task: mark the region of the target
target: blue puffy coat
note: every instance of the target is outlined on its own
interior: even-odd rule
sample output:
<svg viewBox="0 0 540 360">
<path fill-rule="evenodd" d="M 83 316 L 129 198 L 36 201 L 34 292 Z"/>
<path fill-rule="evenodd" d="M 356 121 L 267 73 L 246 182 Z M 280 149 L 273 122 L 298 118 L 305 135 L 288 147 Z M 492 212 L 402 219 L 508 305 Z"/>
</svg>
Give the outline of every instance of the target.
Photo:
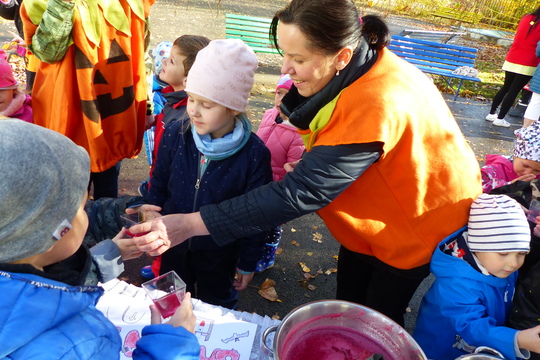
<svg viewBox="0 0 540 360">
<path fill-rule="evenodd" d="M 0 359 L 23 360 L 33 359 L 48 360 L 83 360 L 87 359 L 98 360 L 119 359 L 122 343 L 117 329 L 95 306 L 103 292 L 102 288 L 95 286 L 71 286 L 33 274 L 15 273 L 0 271 Z M 198 360 L 200 349 L 196 336 L 183 328 L 160 324 L 147 326 L 143 330 L 143 335 L 137 344 L 137 348 L 133 354 L 135 360 L 165 359 L 178 360 Z"/>
<path fill-rule="evenodd" d="M 486 346 L 496 349 L 504 355 L 505 359 L 516 360 L 516 354 L 514 348 L 514 341 L 517 330 L 504 326 L 510 308 L 517 276 L 516 271 L 507 278 L 499 278 L 492 275 L 485 275 L 475 269 L 466 261 L 443 252 L 447 244 L 462 236 L 467 228 L 463 228 L 442 241 L 435 251 L 431 263 L 431 271 L 437 278 L 422 300 L 413 337 L 422 348 L 429 359 L 444 360 L 453 360 L 466 353 L 453 347 L 455 345 L 460 346 L 465 342 L 471 346 Z M 462 250 L 471 252 L 467 249 Z"/>
</svg>

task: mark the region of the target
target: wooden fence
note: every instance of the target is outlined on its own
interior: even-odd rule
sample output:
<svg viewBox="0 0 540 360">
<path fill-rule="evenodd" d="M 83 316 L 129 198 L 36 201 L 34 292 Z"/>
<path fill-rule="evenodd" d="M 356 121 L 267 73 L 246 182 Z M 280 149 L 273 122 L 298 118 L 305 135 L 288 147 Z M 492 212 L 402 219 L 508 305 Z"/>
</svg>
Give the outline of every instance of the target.
<svg viewBox="0 0 540 360">
<path fill-rule="evenodd" d="M 479 24 L 485 27 L 502 29 L 511 31 L 515 31 L 518 23 L 522 16 L 535 10 L 538 4 L 529 0 L 355 0 L 359 7 L 367 10 L 372 7 L 384 12 L 405 12 L 411 15 L 422 16 L 428 16 L 439 8 L 444 7 L 454 8 L 460 11 L 482 13 L 482 19 Z"/>
</svg>

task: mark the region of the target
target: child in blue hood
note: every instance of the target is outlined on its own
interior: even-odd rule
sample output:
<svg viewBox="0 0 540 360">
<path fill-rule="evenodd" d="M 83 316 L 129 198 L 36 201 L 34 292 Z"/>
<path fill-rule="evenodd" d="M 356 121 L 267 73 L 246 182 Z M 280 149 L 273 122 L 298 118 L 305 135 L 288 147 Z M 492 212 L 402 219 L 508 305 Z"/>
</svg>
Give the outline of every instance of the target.
<svg viewBox="0 0 540 360">
<path fill-rule="evenodd" d="M 87 152 L 63 135 L 51 130 L 19 120 L 8 119 L 0 121 L 0 165 L 5 172 L 0 187 L 0 292 L 2 299 L 0 310 L 0 358 L 16 360 L 31 359 L 67 359 L 94 360 L 119 359 L 122 343 L 118 330 L 95 306 L 103 292 L 102 287 L 86 285 L 86 281 L 96 257 L 114 262 L 140 254 L 130 239 L 121 239 L 124 230 L 112 240 L 104 241 L 89 249 L 82 243 L 89 223 L 85 208 L 90 171 L 90 160 Z M 166 359 L 199 360 L 199 343 L 193 333 L 195 321 L 188 295 L 168 324 L 163 324 L 155 306 L 151 306 L 152 324 L 145 327 L 133 356 L 133 360 Z M 105 269 L 98 266 L 100 273 Z"/>
<path fill-rule="evenodd" d="M 521 266 L 530 247 L 530 230 L 524 211 L 516 201 L 505 195 L 481 194 L 471 205 L 468 226 L 451 235 L 440 243 L 433 256 L 430 269 L 437 279 L 422 300 L 415 330 L 413 336 L 422 348 L 429 359 L 444 360 L 453 360 L 481 346 L 492 348 L 503 354 L 505 359 L 512 360 L 529 357 L 529 351 L 540 352 L 540 326 L 520 331 L 505 326 L 514 293 L 517 271 Z"/>
</svg>

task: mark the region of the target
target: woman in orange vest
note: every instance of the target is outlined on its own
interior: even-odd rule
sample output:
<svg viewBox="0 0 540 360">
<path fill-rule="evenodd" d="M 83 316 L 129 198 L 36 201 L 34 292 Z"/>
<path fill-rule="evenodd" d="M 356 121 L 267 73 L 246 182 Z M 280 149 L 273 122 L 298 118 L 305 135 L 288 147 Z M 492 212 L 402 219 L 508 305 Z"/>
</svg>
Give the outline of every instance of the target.
<svg viewBox="0 0 540 360">
<path fill-rule="evenodd" d="M 337 298 L 356 302 L 380 311 L 401 324 L 409 301 L 420 283 L 429 273 L 429 260 L 439 241 L 466 225 L 471 202 L 482 192 L 479 165 L 439 91 L 423 73 L 388 50 L 389 32 L 383 21 L 375 16 L 360 17 L 352 0 L 332 0 L 332 11 L 327 11 L 328 0 L 292 0 L 285 8 L 277 12 L 272 21 L 271 34 L 283 55 L 282 73 L 290 75 L 295 83 L 283 100 L 281 110 L 298 129 L 304 140 L 307 150 L 301 159 L 283 179 L 219 204 L 203 206 L 198 213 L 169 215 L 130 228 L 135 232 L 151 231 L 146 235 L 134 238 L 140 250 L 156 255 L 192 236 L 210 234 L 220 244 L 226 244 L 236 238 L 269 229 L 316 210 L 341 246 L 338 265 Z"/>
</svg>

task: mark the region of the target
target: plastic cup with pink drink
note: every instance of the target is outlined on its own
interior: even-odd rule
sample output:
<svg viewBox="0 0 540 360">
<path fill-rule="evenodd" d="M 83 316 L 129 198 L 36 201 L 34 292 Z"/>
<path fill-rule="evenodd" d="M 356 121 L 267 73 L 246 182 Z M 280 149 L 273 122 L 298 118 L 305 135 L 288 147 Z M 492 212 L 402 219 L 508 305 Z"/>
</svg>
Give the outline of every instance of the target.
<svg viewBox="0 0 540 360">
<path fill-rule="evenodd" d="M 177 275 L 175 271 L 170 271 L 142 284 L 142 287 L 157 307 L 163 318 L 167 318 L 173 315 L 180 305 L 184 298 L 186 291 L 186 283 Z"/>
</svg>

